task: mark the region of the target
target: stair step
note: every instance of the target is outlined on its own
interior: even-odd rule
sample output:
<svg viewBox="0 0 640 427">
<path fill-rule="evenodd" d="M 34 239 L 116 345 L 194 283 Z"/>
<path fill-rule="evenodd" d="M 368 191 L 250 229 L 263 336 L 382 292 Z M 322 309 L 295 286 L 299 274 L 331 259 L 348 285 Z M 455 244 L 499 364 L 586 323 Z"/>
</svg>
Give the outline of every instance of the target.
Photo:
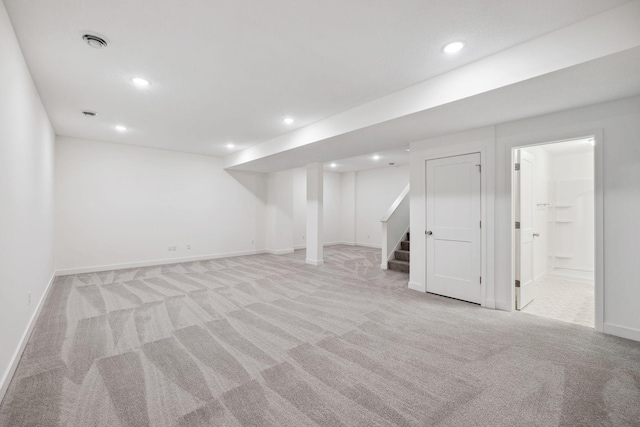
<svg viewBox="0 0 640 427">
<path fill-rule="evenodd" d="M 391 270 L 407 273 L 409 273 L 410 264 L 406 261 L 396 260 L 390 260 L 388 263 L 388 268 Z"/>
<path fill-rule="evenodd" d="M 402 250 L 396 250 L 395 253 L 395 259 L 398 260 L 410 262 L 410 251 L 400 249 Z"/>
<path fill-rule="evenodd" d="M 410 251 L 410 241 L 401 241 L 401 249 L 406 251 Z"/>
</svg>

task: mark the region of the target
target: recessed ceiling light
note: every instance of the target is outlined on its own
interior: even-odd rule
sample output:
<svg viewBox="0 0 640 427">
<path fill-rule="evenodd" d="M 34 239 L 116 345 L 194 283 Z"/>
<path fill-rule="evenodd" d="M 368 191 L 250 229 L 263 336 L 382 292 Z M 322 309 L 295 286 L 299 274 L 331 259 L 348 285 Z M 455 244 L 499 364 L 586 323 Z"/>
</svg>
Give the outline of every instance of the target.
<svg viewBox="0 0 640 427">
<path fill-rule="evenodd" d="M 232 149 L 236 146 L 232 143 L 227 143 L 226 146 L 228 149 Z"/>
<path fill-rule="evenodd" d="M 116 124 L 115 129 L 120 132 L 124 132 L 128 129 L 125 126 L 121 125 L 117 125 Z"/>
<path fill-rule="evenodd" d="M 138 77 L 136 77 L 131 80 L 133 84 L 139 87 L 145 87 L 150 85 L 149 81 L 145 79 Z"/>
<path fill-rule="evenodd" d="M 450 54 L 456 53 L 463 49 L 465 45 L 465 43 L 461 41 L 458 41 L 447 44 L 443 49 L 444 52 Z"/>
<path fill-rule="evenodd" d="M 381 157 L 378 155 L 374 155 L 373 158 L 373 160 L 379 160 Z"/>
<path fill-rule="evenodd" d="M 292 124 L 294 121 L 295 120 L 291 117 L 285 117 L 283 120 L 284 123 L 288 125 Z"/>
<path fill-rule="evenodd" d="M 94 48 L 100 49 L 108 46 L 108 42 L 103 38 L 97 35 L 93 34 L 84 34 L 82 38 L 88 45 Z"/>
<path fill-rule="evenodd" d="M 337 166 L 337 164 L 335 163 L 331 163 L 330 166 L 332 168 L 336 168 Z"/>
</svg>

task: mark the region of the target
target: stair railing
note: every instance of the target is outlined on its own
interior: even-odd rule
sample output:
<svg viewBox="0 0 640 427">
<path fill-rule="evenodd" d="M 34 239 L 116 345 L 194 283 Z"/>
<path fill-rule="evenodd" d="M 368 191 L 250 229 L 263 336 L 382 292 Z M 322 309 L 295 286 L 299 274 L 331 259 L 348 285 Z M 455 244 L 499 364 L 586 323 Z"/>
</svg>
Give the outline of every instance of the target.
<svg viewBox="0 0 640 427">
<path fill-rule="evenodd" d="M 410 219 L 410 201 L 409 192 L 410 188 L 409 183 L 390 207 L 386 215 L 381 219 L 382 229 L 382 242 L 381 247 L 382 253 L 381 264 L 381 268 L 385 270 L 388 268 L 388 261 L 392 259 L 395 251 L 400 247 L 400 243 L 404 238 L 405 234 L 409 231 Z"/>
</svg>

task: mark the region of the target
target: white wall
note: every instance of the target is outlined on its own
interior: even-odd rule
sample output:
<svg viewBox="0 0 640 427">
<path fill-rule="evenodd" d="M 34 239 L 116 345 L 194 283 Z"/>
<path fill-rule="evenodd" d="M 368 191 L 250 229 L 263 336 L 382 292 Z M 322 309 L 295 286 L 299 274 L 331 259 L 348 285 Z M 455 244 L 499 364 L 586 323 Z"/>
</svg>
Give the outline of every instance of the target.
<svg viewBox="0 0 640 427">
<path fill-rule="evenodd" d="M 513 310 L 511 168 L 512 147 L 516 147 L 596 135 L 596 206 L 602 202 L 603 215 L 601 224 L 596 221 L 596 232 L 600 246 L 595 249 L 604 265 L 596 266 L 596 296 L 603 306 L 601 319 L 596 316 L 596 327 L 600 326 L 605 332 L 640 340 L 640 287 L 638 281 L 640 266 L 638 255 L 640 249 L 640 185 L 640 96 L 499 125 L 411 144 L 411 190 L 412 264 L 410 285 L 417 289 L 424 286 L 424 236 L 415 230 L 424 230 L 424 160 L 430 156 L 447 155 L 457 152 L 484 150 L 483 165 L 483 176 L 487 201 L 484 205 L 486 220 L 483 225 L 487 247 L 484 261 L 489 274 L 487 282 L 482 281 L 487 305 L 506 310 Z"/>
<path fill-rule="evenodd" d="M 161 262 L 176 259 L 252 253 L 266 248 L 265 235 L 266 223 L 267 180 L 264 174 L 224 171 L 220 158 L 101 142 L 60 137 L 56 140 L 56 235 L 57 269 L 64 272 Z M 168 251 L 168 245 L 176 245 L 177 251 Z"/>
<path fill-rule="evenodd" d="M 34 316 L 54 273 L 53 238 L 53 181 L 54 133 L 26 65 L 5 9 L 4 4 L 0 2 L 0 337 L 0 401 L 3 395 Z M 31 292 L 31 304 L 28 305 L 27 292 Z"/>
<path fill-rule="evenodd" d="M 392 204 L 404 189 L 409 181 L 409 165 L 404 165 L 360 171 L 356 173 L 355 182 L 355 227 L 356 245 L 380 247 L 381 243 L 381 220 Z"/>
<path fill-rule="evenodd" d="M 323 182 L 323 193 L 324 197 L 323 204 L 323 238 L 324 244 L 336 244 L 341 242 L 341 221 L 342 217 L 341 208 L 341 174 L 337 172 L 325 171 Z"/>
<path fill-rule="evenodd" d="M 356 222 L 356 199 L 355 195 L 356 187 L 356 172 L 347 172 L 342 173 L 341 184 L 341 227 L 340 231 L 341 241 L 346 244 L 355 245 L 356 237 L 355 238 Z"/>
<path fill-rule="evenodd" d="M 267 242 L 267 250 L 274 254 L 283 254 L 293 252 L 294 225 L 293 172 L 292 170 L 277 172 L 268 174 L 267 220 L 266 228 Z"/>
<path fill-rule="evenodd" d="M 295 249 L 306 248 L 306 213 L 307 209 L 306 192 L 306 168 L 298 168 L 293 170 L 293 215 L 294 221 L 293 228 L 294 232 L 293 241 L 293 245 Z"/>
<path fill-rule="evenodd" d="M 337 172 L 329 171 L 324 171 L 323 176 L 323 240 L 324 244 L 336 244 L 342 242 L 341 234 L 342 224 L 342 174 Z M 299 249 L 306 247 L 306 211 L 307 207 L 306 200 L 306 168 L 298 168 L 292 170 L 293 188 L 293 212 L 294 222 L 293 227 L 294 231 L 293 242 L 294 248 Z"/>
</svg>

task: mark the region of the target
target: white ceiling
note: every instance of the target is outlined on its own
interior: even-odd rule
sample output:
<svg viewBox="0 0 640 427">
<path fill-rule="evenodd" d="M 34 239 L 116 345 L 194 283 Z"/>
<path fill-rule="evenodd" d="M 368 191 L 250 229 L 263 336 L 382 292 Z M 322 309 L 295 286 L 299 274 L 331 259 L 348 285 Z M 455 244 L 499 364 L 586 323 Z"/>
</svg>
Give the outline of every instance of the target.
<svg viewBox="0 0 640 427">
<path fill-rule="evenodd" d="M 558 142 L 538 146 L 552 156 L 558 156 L 589 153 L 594 151 L 594 145 L 593 147 L 590 137 L 582 139 Z"/>
<path fill-rule="evenodd" d="M 410 154 L 408 145 L 405 147 L 396 149 L 376 151 L 362 155 L 346 158 L 332 160 L 325 163 L 324 168 L 326 170 L 340 172 L 349 172 L 388 167 L 405 165 L 409 163 L 410 159 Z"/>
<path fill-rule="evenodd" d="M 413 85 L 628 2 L 624 0 L 449 0 L 386 0 L 314 1 L 272 0 L 266 2 L 239 0 L 194 0 L 183 2 L 168 0 L 111 0 L 103 3 L 87 0 L 5 0 L 6 7 L 47 112 L 58 135 L 223 156 L 229 154 L 226 143 L 235 142 L 235 150 L 242 150 Z M 380 133 L 370 151 L 403 150 L 409 140 Z M 80 36 L 88 31 L 105 35 L 111 46 L 98 51 L 83 43 Z M 456 56 L 445 56 L 440 50 L 448 41 L 463 39 L 468 46 Z M 328 146 L 319 154 L 310 152 L 304 161 L 329 161 Z M 147 89 L 137 89 L 129 83 L 136 75 L 152 81 Z M 283 158 L 257 170 L 274 170 L 290 163 Z M 98 111 L 99 117 L 87 118 L 80 114 L 83 109 Z M 291 127 L 281 122 L 286 114 L 297 120 Z M 117 123 L 130 128 L 122 134 L 113 130 Z M 343 151 L 342 157 L 363 154 L 362 147 L 356 152 Z M 353 168 L 360 159 L 349 164 L 340 167 Z"/>
<path fill-rule="evenodd" d="M 585 63 L 457 101 L 373 125 L 325 139 L 317 143 L 308 144 L 242 163 L 233 169 L 263 172 L 291 169 L 313 161 L 328 162 L 335 161 L 336 157 L 348 159 L 357 158 L 359 164 L 370 153 L 392 149 L 399 150 L 405 149 L 409 143 L 443 135 L 565 110 L 640 94 L 640 47 Z M 346 163 L 344 169 L 352 169 Z"/>
</svg>

